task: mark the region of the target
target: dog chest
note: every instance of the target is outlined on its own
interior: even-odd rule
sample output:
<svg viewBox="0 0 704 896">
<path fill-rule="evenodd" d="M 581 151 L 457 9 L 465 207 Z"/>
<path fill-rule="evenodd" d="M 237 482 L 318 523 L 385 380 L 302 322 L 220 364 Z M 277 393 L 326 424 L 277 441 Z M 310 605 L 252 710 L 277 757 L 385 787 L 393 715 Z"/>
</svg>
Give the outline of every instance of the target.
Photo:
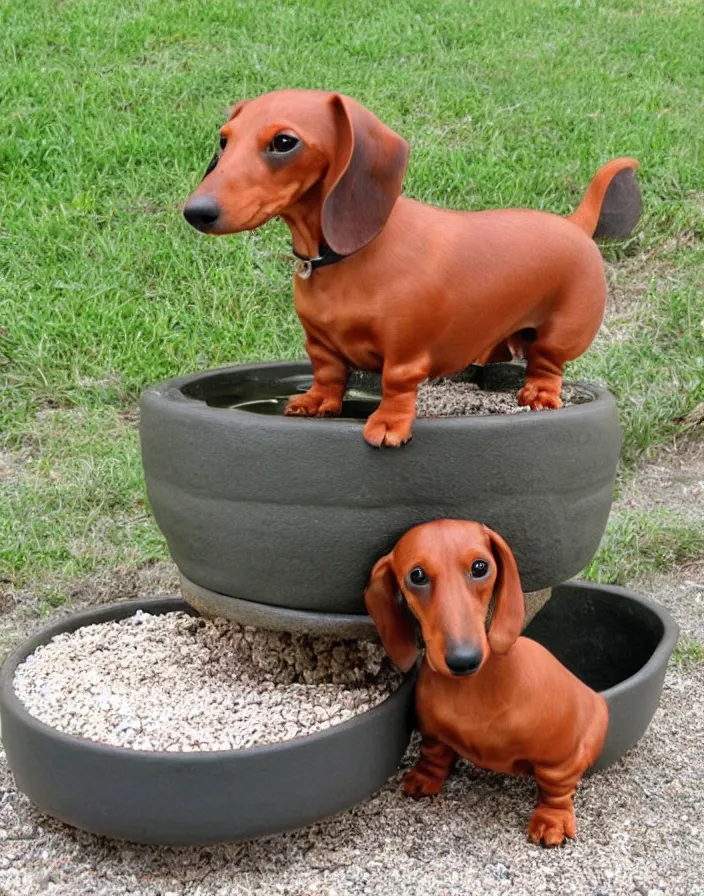
<svg viewBox="0 0 704 896">
<path fill-rule="evenodd" d="M 381 371 L 383 357 L 374 334 L 373 318 L 364 310 L 352 303 L 346 304 L 339 301 L 332 301 L 327 297 L 319 303 L 311 301 L 306 297 L 300 299 L 297 290 L 295 308 L 299 318 L 309 340 L 318 343 L 343 360 L 352 368 L 368 371 Z"/>
</svg>

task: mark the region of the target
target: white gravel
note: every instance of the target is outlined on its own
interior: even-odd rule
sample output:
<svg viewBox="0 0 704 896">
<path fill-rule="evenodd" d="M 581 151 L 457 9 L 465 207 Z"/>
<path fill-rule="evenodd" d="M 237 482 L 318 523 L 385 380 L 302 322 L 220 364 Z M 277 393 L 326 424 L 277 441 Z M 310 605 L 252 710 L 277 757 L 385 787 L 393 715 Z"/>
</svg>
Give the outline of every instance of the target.
<svg viewBox="0 0 704 896">
<path fill-rule="evenodd" d="M 416 405 L 416 413 L 418 417 L 433 417 L 508 414 L 529 412 L 530 408 L 518 404 L 515 391 L 493 391 L 481 390 L 476 383 L 455 381 L 448 378 L 440 378 L 432 381 L 426 381 L 419 386 Z M 574 384 L 568 383 L 563 386 L 561 397 L 565 406 L 582 403 L 591 399 L 590 394 Z"/>
<path fill-rule="evenodd" d="M 341 641 L 257 630 L 219 619 L 207 620 L 180 612 L 158 615 L 141 612 L 124 620 L 91 625 L 57 637 L 27 658 L 16 670 L 14 683 L 17 695 L 33 715 L 58 730 L 108 744 L 140 750 L 191 751 L 231 750 L 278 742 L 331 727 L 379 705 L 400 683 L 401 677 L 388 661 L 380 644 L 368 641 Z"/>
</svg>

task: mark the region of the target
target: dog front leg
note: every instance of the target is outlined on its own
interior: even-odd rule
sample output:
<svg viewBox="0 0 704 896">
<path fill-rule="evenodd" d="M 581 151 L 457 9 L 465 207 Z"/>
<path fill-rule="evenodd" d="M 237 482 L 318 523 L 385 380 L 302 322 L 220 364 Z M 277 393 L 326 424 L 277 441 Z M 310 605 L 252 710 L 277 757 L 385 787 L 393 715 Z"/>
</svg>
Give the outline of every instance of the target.
<svg viewBox="0 0 704 896">
<path fill-rule="evenodd" d="M 417 388 L 428 376 L 431 368 L 427 359 L 423 358 L 402 364 L 395 364 L 385 361 L 382 370 L 382 400 L 376 411 L 368 418 L 363 434 L 367 443 L 374 447 L 388 446 L 393 447 L 401 446 L 411 438 L 411 431 L 416 411 Z"/>
<path fill-rule="evenodd" d="M 411 797 L 418 798 L 425 796 L 434 795 L 440 792 L 458 757 L 454 750 L 436 738 L 428 735 L 423 735 L 420 748 L 421 756 L 416 766 L 404 775 L 403 782 L 404 792 Z"/>
<path fill-rule="evenodd" d="M 313 384 L 307 392 L 290 398 L 285 409 L 285 415 L 314 416 L 328 417 L 340 415 L 349 374 L 349 369 L 345 361 L 315 339 L 309 337 L 306 343 L 306 350 L 313 367 Z"/>
<path fill-rule="evenodd" d="M 543 843 L 547 846 L 561 845 L 566 838 L 574 838 L 576 834 L 576 823 L 573 800 L 577 785 L 585 769 L 563 768 L 558 769 L 536 766 L 534 771 L 538 789 L 538 803 L 529 824 L 528 831 L 529 839 L 536 844 Z"/>
</svg>

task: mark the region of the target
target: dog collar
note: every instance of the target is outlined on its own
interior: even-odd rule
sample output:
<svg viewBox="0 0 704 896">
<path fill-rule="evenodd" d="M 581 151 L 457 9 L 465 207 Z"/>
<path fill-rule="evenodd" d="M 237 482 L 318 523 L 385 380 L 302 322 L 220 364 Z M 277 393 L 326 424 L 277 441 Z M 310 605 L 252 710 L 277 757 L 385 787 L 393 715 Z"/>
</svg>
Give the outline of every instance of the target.
<svg viewBox="0 0 704 896">
<path fill-rule="evenodd" d="M 292 248 L 292 252 L 300 262 L 296 269 L 296 273 L 301 279 L 305 280 L 309 279 L 313 272 L 318 268 L 336 263 L 347 257 L 336 252 L 331 249 L 326 245 L 322 244 L 319 249 L 319 256 L 308 258 L 299 254 Z"/>
</svg>

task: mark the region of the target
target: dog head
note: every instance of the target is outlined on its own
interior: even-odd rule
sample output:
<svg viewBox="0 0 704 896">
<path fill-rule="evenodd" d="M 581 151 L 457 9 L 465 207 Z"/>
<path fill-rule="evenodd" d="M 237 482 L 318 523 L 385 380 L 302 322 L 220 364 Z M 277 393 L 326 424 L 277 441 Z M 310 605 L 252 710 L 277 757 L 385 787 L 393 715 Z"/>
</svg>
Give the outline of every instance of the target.
<svg viewBox="0 0 704 896">
<path fill-rule="evenodd" d="M 495 532 L 478 523 L 452 520 L 440 520 L 413 528 L 403 535 L 391 553 L 379 560 L 374 567 L 365 594 L 366 607 L 377 627 L 388 656 L 401 670 L 408 671 L 416 660 L 415 621 L 419 624 L 425 645 L 427 660 L 434 671 L 449 676 L 462 676 L 477 672 L 491 651 L 501 654 L 508 652 L 519 636 L 524 622 L 524 598 L 514 557 L 506 542 Z M 493 599 L 494 607 L 488 634 L 485 623 Z"/>
<path fill-rule="evenodd" d="M 356 101 L 341 94 L 287 89 L 237 103 L 220 133 L 220 146 L 203 180 L 184 206 L 184 216 L 194 227 L 206 233 L 223 234 L 255 229 L 277 215 L 283 216 L 302 201 L 316 207 L 326 244 L 341 255 L 351 254 L 370 242 L 383 228 L 400 193 L 408 157 L 408 144 Z"/>
</svg>

